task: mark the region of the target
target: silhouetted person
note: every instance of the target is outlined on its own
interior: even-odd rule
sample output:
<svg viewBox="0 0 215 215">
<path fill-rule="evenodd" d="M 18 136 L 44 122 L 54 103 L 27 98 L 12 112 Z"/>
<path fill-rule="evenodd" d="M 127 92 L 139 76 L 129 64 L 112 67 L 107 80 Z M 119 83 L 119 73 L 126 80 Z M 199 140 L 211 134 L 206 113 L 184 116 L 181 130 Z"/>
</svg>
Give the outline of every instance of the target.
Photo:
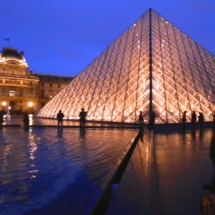
<svg viewBox="0 0 215 215">
<path fill-rule="evenodd" d="M 61 111 L 60 109 L 57 115 L 58 126 L 59 127 L 57 128 L 62 130 L 63 125 L 63 121 L 64 115 Z"/>
<path fill-rule="evenodd" d="M 144 121 L 142 113 L 142 112 L 141 110 L 139 116 L 139 120 L 140 128 L 142 128 L 143 127 Z"/>
<path fill-rule="evenodd" d="M 184 111 L 182 117 L 182 126 L 183 132 L 185 129 L 185 122 L 187 121 L 186 116 L 186 111 Z"/>
<path fill-rule="evenodd" d="M 28 112 L 24 112 L 23 120 L 24 124 L 25 127 L 29 127 L 29 117 Z"/>
<path fill-rule="evenodd" d="M 200 128 L 201 130 L 203 126 L 204 117 L 202 112 L 200 112 L 198 118 L 199 118 Z"/>
<path fill-rule="evenodd" d="M 156 116 L 154 112 L 153 111 L 150 115 L 149 123 L 148 128 L 149 130 L 153 129 L 155 121 Z"/>
<path fill-rule="evenodd" d="M 84 108 L 82 108 L 80 114 L 79 113 L 80 121 L 80 128 L 82 128 L 83 126 L 83 129 L 85 125 L 87 112 L 84 111 Z"/>
<path fill-rule="evenodd" d="M 3 112 L 0 112 L 0 126 L 4 121 L 3 114 L 4 116 Z"/>
<path fill-rule="evenodd" d="M 191 121 L 193 130 L 195 130 L 196 120 L 196 115 L 195 111 L 192 112 Z"/>
</svg>

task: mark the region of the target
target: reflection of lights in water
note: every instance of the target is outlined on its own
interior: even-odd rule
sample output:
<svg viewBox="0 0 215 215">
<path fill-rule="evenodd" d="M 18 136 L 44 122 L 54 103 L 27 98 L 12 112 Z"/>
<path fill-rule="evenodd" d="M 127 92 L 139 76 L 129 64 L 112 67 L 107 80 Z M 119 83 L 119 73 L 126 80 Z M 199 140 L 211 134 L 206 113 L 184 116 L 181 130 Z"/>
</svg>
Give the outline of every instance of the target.
<svg viewBox="0 0 215 215">
<path fill-rule="evenodd" d="M 38 148 L 37 146 L 38 140 L 39 139 L 35 139 L 36 137 L 36 136 L 32 134 L 32 129 L 30 130 L 29 128 L 29 138 L 28 136 L 29 145 L 28 143 L 29 149 L 29 156 L 30 154 L 29 158 L 34 162 L 35 158 L 36 159 L 35 155 L 34 155 Z M 38 173 L 39 172 L 35 164 L 34 163 L 30 165 L 32 169 L 27 172 L 30 174 L 30 179 L 32 179 L 36 178 L 36 173 Z M 31 115 L 30 113 L 29 115 Z M 30 119 L 30 116 L 29 117 Z"/>
<path fill-rule="evenodd" d="M 4 128 L 0 136 L 3 136 L 3 132 L 7 131 L 4 139 L 6 144 L 0 144 L 4 150 L 10 141 L 12 146 L 8 146 L 7 150 L 11 151 L 12 156 L 7 155 L 7 160 L 9 163 L 4 173 L 0 174 L 1 182 L 3 178 L 6 184 L 2 184 L 3 191 L 0 196 L 1 207 L 5 207 L 5 210 L 10 211 L 12 207 L 17 211 L 21 211 L 43 206 L 48 205 L 51 200 L 73 183 L 75 187 L 78 180 L 77 188 L 85 186 L 86 182 L 90 187 L 92 183 L 98 184 L 98 190 L 100 189 L 99 184 L 106 180 L 106 173 L 112 169 L 112 162 L 117 161 L 128 142 L 133 138 L 137 131 L 125 131 L 119 130 L 103 131 L 97 130 L 85 133 L 85 138 L 80 137 L 79 130 L 74 130 L 74 133 L 66 128 L 61 139 L 57 137 L 57 131 L 54 129 L 45 129 L 29 128 L 27 132 L 22 129 L 14 129 L 15 133 L 10 129 Z M 85 189 L 87 196 L 93 196 L 92 192 Z M 77 179 L 81 176 L 86 177 L 83 182 Z M 19 133 L 19 138 L 17 141 L 17 130 Z M 101 172 L 102 177 L 96 174 Z M 78 137 L 82 138 L 80 142 Z M 111 150 L 114 146 L 114 152 Z M 86 169 L 84 167 L 93 167 Z M 0 167 L 2 170 L 2 164 Z"/>
<path fill-rule="evenodd" d="M 3 167 L 2 172 L 6 171 L 6 167 L 8 166 L 8 156 L 12 155 L 11 154 L 10 152 L 11 148 L 11 145 L 7 145 L 4 150 L 3 153 L 3 164 L 2 169 Z"/>
<path fill-rule="evenodd" d="M 148 163 L 149 159 L 149 148 L 150 147 L 146 146 L 146 160 Z"/>
<path fill-rule="evenodd" d="M 33 114 L 28 114 L 29 118 L 29 125 L 33 125 Z"/>
<path fill-rule="evenodd" d="M 4 122 L 6 120 L 7 116 L 6 114 L 4 115 L 3 116 Z"/>
</svg>

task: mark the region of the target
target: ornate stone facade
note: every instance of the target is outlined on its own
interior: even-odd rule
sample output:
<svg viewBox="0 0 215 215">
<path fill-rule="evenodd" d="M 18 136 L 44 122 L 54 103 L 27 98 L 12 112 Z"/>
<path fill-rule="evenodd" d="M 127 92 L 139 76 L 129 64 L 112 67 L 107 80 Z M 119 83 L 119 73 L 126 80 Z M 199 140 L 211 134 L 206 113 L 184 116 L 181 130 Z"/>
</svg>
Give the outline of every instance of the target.
<svg viewBox="0 0 215 215">
<path fill-rule="evenodd" d="M 1 110 L 6 112 L 9 107 L 11 114 L 15 114 L 18 115 L 23 112 L 27 111 L 33 113 L 37 111 L 42 107 L 48 102 L 74 78 L 68 77 L 49 75 L 35 74 L 28 71 L 29 67 L 24 56 L 23 52 L 19 53 L 16 49 L 10 48 L 4 48 L 0 54 L 0 100 Z"/>
</svg>

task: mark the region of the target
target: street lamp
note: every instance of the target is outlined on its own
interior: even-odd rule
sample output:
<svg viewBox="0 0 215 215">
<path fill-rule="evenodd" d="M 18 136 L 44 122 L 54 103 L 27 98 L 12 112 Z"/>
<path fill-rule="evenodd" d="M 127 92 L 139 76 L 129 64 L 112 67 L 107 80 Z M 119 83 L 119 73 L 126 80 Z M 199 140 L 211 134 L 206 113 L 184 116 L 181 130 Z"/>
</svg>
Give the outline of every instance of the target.
<svg viewBox="0 0 215 215">
<path fill-rule="evenodd" d="M 7 120 L 9 120 L 10 116 L 10 111 L 11 107 L 9 106 L 8 105 L 7 112 Z"/>
<path fill-rule="evenodd" d="M 29 107 L 32 107 L 33 105 L 32 101 L 31 103 L 30 101 L 28 104 Z"/>
<path fill-rule="evenodd" d="M 33 104 L 34 103 L 30 102 L 28 103 L 29 111 L 30 112 L 32 112 Z"/>
</svg>

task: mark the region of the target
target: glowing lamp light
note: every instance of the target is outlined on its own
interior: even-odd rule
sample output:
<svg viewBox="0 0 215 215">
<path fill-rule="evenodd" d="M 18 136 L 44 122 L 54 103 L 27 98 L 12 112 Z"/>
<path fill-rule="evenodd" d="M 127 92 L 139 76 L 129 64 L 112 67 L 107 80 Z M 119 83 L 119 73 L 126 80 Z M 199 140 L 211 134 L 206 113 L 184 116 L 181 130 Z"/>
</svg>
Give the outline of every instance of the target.
<svg viewBox="0 0 215 215">
<path fill-rule="evenodd" d="M 32 107 L 33 105 L 32 101 L 31 103 L 30 101 L 28 104 L 29 107 Z"/>
<path fill-rule="evenodd" d="M 4 101 L 2 103 L 3 108 L 5 106 L 6 106 L 7 103 Z"/>
</svg>

